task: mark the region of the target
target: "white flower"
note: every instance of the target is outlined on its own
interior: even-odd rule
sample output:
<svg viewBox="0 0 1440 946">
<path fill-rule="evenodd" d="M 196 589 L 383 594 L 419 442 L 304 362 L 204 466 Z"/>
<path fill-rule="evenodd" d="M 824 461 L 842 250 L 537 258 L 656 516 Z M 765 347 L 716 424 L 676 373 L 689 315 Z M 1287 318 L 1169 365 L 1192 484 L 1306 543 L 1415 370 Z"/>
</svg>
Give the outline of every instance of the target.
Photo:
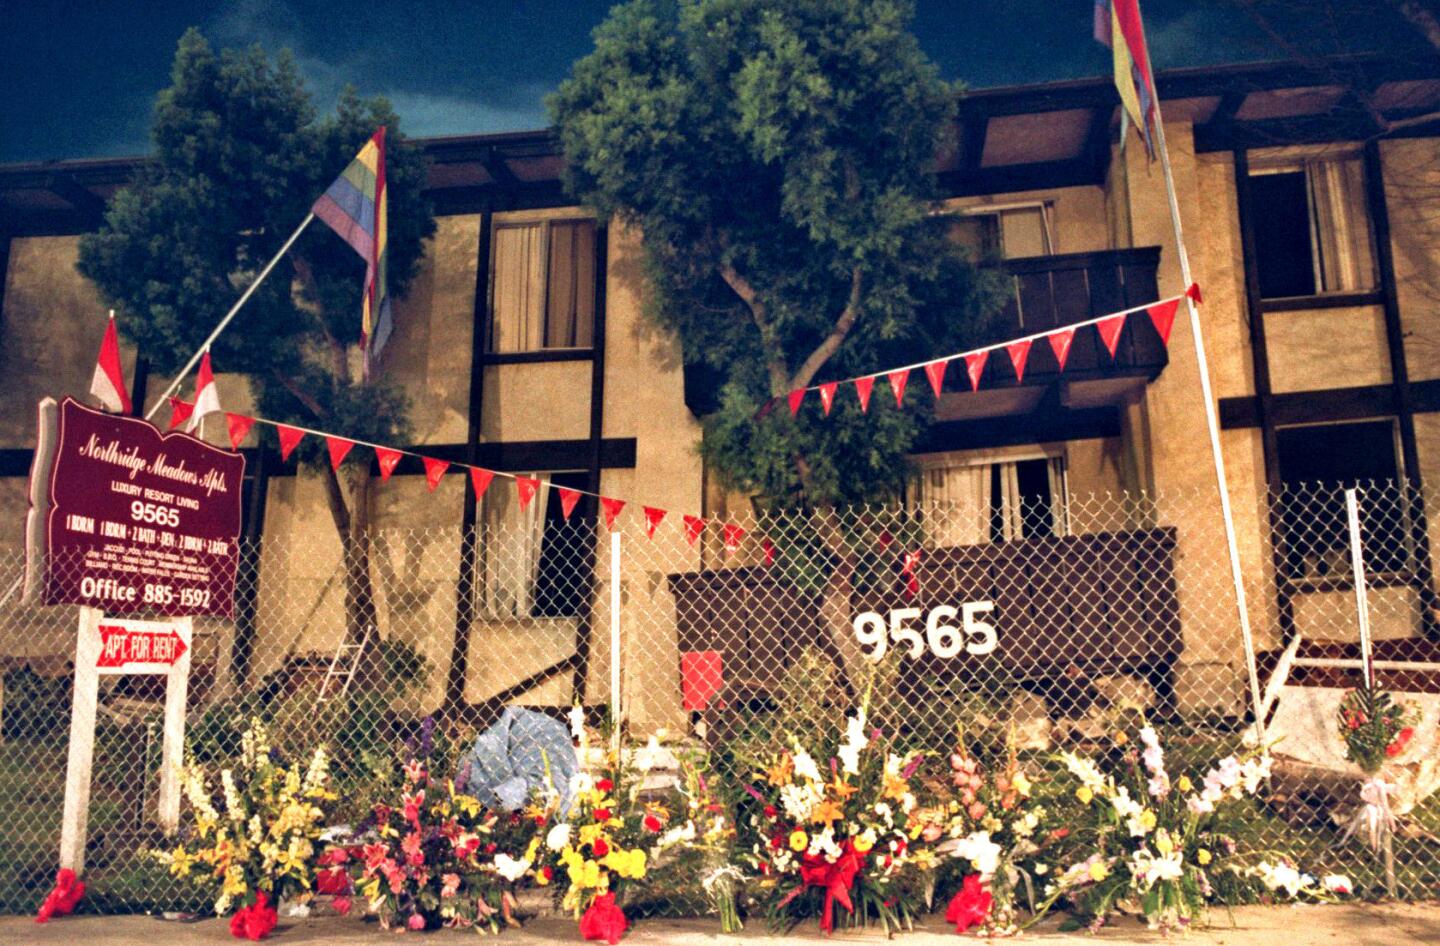
<svg viewBox="0 0 1440 946">
<path fill-rule="evenodd" d="M 863 708 L 858 710 L 856 716 L 847 718 L 845 742 L 839 747 L 837 754 L 842 764 L 843 774 L 859 775 L 859 755 L 869 742 L 865 730 L 867 719 Z"/>
<path fill-rule="evenodd" d="M 568 822 L 561 822 L 552 827 L 547 834 L 545 843 L 550 850 L 558 852 L 570 844 L 571 826 Z"/>
<path fill-rule="evenodd" d="M 634 763 L 637 769 L 642 773 L 646 773 L 664 763 L 665 753 L 660 745 L 657 736 L 651 735 L 645 746 L 635 752 Z"/>
<path fill-rule="evenodd" d="M 665 849 L 677 843 L 694 840 L 697 834 L 696 828 L 693 821 L 687 820 L 683 825 L 672 828 L 661 835 L 656 844 L 656 849 Z"/>
<path fill-rule="evenodd" d="M 1242 767 L 1240 775 L 1243 788 L 1247 794 L 1253 794 L 1258 790 L 1261 783 L 1270 775 L 1272 760 L 1267 754 L 1247 761 Z"/>
<path fill-rule="evenodd" d="M 982 880 L 992 877 L 998 868 L 1001 851 L 1000 846 L 992 841 L 988 832 L 981 831 L 972 833 L 966 837 L 958 840 L 953 847 L 953 856 L 968 859 L 973 867 L 981 876 Z"/>
<path fill-rule="evenodd" d="M 1156 857 L 1145 848 L 1135 853 L 1131 866 L 1132 876 L 1144 879 L 1147 890 L 1156 883 L 1165 880 L 1179 880 L 1183 875 L 1182 854 L 1177 850 L 1166 856 Z"/>
<path fill-rule="evenodd" d="M 1303 877 L 1297 869 L 1287 863 L 1273 864 L 1264 861 L 1254 869 L 1264 885 L 1273 892 L 1283 890 L 1287 896 L 1294 897 L 1304 885 Z"/>
<path fill-rule="evenodd" d="M 813 782 L 824 782 L 824 779 L 814 759 L 803 749 L 797 743 L 793 759 L 794 774 L 797 779 L 806 779 Z"/>
<path fill-rule="evenodd" d="M 1064 752 L 1062 758 L 1068 770 L 1080 780 L 1082 784 L 1096 793 L 1100 793 L 1105 785 L 1105 779 L 1094 762 L 1087 758 L 1080 757 L 1071 752 Z"/>
<path fill-rule="evenodd" d="M 1348 876 L 1336 874 L 1328 874 L 1321 879 L 1322 886 L 1328 891 L 1335 894 L 1346 895 L 1353 893 L 1353 884 Z"/>
<path fill-rule="evenodd" d="M 887 826 L 893 826 L 894 820 L 894 814 L 893 810 L 889 804 L 883 801 L 876 804 L 873 809 L 876 815 L 884 821 Z"/>
<path fill-rule="evenodd" d="M 812 837 L 807 853 L 813 856 L 822 855 L 829 861 L 833 863 L 839 859 L 843 853 L 835 841 L 832 828 L 827 826 L 824 831 Z"/>
<path fill-rule="evenodd" d="M 520 879 L 529 869 L 532 863 L 528 860 L 518 860 L 505 853 L 495 855 L 494 865 L 498 873 L 507 881 L 514 882 Z"/>
<path fill-rule="evenodd" d="M 782 807 L 790 820 L 798 823 L 808 821 L 813 807 L 822 800 L 824 793 L 824 785 L 817 781 L 804 784 L 794 782 L 781 788 L 780 793 Z"/>
<path fill-rule="evenodd" d="M 568 714 L 568 719 L 572 736 L 583 751 L 586 745 L 586 733 L 583 707 L 577 702 L 572 707 Z"/>
</svg>

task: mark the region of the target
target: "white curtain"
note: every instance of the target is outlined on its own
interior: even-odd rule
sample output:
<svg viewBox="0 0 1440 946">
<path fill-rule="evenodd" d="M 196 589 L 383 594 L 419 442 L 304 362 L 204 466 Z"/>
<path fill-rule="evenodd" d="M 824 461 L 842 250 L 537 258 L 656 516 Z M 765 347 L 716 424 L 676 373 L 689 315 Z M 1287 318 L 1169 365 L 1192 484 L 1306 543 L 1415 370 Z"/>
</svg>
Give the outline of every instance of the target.
<svg viewBox="0 0 1440 946">
<path fill-rule="evenodd" d="M 938 547 L 949 547 L 987 543 L 990 537 L 991 476 L 989 464 L 972 464 L 923 469 L 919 474 L 916 492 L 916 507 L 924 515 L 930 540 Z"/>
<path fill-rule="evenodd" d="M 1312 209 L 1311 222 L 1317 276 L 1320 290 L 1326 292 L 1361 291 L 1374 288 L 1375 278 L 1370 235 L 1366 225 L 1363 168 L 1357 159 L 1312 161 L 1305 165 Z"/>
<path fill-rule="evenodd" d="M 539 350 L 544 347 L 545 265 L 544 224 L 496 227 L 493 236 L 493 288 L 491 293 L 493 316 L 490 344 L 491 351 L 503 353 Z"/>
<path fill-rule="evenodd" d="M 492 618 L 530 617 L 532 610 L 546 520 L 545 516 L 550 480 L 534 474 L 542 483 L 526 509 L 521 511 L 516 491 L 510 483 L 497 480 L 485 494 L 483 505 L 483 529 L 478 563 L 481 612 Z"/>
</svg>

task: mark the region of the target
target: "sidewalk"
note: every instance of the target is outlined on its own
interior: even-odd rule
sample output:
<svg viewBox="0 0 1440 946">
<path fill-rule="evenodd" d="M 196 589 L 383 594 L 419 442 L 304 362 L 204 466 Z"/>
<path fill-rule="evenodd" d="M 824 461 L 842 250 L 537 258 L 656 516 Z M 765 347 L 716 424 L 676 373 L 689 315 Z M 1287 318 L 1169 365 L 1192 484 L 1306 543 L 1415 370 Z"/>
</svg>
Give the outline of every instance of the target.
<svg viewBox="0 0 1440 946">
<path fill-rule="evenodd" d="M 1370 905 L 1245 907 L 1234 910 L 1235 927 L 1223 909 L 1212 914 L 1212 928 L 1193 932 L 1182 941 L 1195 946 L 1275 946 L 1417 946 L 1440 943 L 1440 904 L 1391 903 Z M 198 944 L 235 944 L 225 923 L 214 919 L 191 923 L 168 922 L 144 916 L 62 918 L 42 926 L 25 917 L 0 917 L 0 945 L 13 946 L 40 944 L 78 946 L 162 946 Z M 649 920 L 641 922 L 622 942 L 634 946 L 724 946 L 729 943 L 811 943 L 824 941 L 812 923 L 783 938 L 769 937 L 761 921 L 736 938 L 721 936 L 714 920 Z M 375 924 L 351 918 L 329 917 L 284 921 L 269 941 L 277 946 L 326 943 L 347 946 L 393 942 L 393 934 L 383 934 Z M 1022 938 L 1028 942 L 1119 945 L 1171 942 L 1131 921 L 1097 935 L 1055 933 L 1053 920 Z M 573 922 L 560 917 L 533 920 L 521 931 L 507 931 L 495 942 L 515 946 L 582 943 Z M 896 941 L 910 946 L 937 946 L 962 941 L 936 917 L 927 930 L 903 935 Z M 473 931 L 443 931 L 408 935 L 403 941 L 441 946 L 477 941 Z M 878 932 L 845 932 L 834 935 L 832 942 L 884 942 Z"/>
</svg>

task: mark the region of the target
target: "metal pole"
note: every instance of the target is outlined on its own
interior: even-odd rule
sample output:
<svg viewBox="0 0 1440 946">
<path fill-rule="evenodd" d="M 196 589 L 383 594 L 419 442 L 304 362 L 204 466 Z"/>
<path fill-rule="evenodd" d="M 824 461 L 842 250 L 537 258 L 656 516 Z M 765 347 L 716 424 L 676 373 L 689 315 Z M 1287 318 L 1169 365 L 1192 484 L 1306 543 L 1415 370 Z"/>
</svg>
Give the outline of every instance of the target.
<svg viewBox="0 0 1440 946">
<path fill-rule="evenodd" d="M 1368 612 L 1368 594 L 1359 516 L 1358 491 L 1355 487 L 1345 490 L 1353 581 L 1356 604 L 1364 683 L 1367 689 L 1374 689 L 1374 664 L 1371 646 L 1371 636 Z"/>
<path fill-rule="evenodd" d="M 174 378 L 159 398 L 145 414 L 145 419 L 150 420 L 193 369 L 202 356 L 224 330 L 262 282 L 266 279 L 274 267 L 287 252 L 315 217 L 311 211 L 260 272 Z"/>
<path fill-rule="evenodd" d="M 621 537 L 619 531 L 612 531 L 610 546 L 610 694 L 613 748 L 618 752 L 621 742 L 622 705 L 621 700 L 621 633 L 620 626 L 621 604 Z"/>
<path fill-rule="evenodd" d="M 1199 375 L 1216 482 L 1219 495 L 1236 601 L 1237 614 L 1244 646 L 1257 734 L 1263 740 L 1262 698 L 1254 645 L 1243 583 L 1243 574 L 1222 454 L 1217 417 L 1200 319 L 1194 299 L 1187 292 L 1186 301 Z M 1161 113 L 1158 92 L 1154 94 L 1157 142 L 1183 283 L 1187 288 L 1193 284 Z M 1153 65 L 1151 75 L 1144 78 L 1154 88 Z"/>
</svg>

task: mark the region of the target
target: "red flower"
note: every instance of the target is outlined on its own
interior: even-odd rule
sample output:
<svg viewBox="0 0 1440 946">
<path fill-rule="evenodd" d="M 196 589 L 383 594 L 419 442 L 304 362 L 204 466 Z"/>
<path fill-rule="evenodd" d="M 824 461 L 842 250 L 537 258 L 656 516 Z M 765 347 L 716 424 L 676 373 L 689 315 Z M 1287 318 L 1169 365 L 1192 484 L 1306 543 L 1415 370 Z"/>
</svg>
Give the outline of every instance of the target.
<svg viewBox="0 0 1440 946">
<path fill-rule="evenodd" d="M 1059 840 L 1067 837 L 1070 833 L 1070 828 L 1058 828 L 1051 832 L 1051 838 L 1055 840 Z"/>
<path fill-rule="evenodd" d="M 597 838 L 592 845 L 592 852 L 595 858 L 604 858 L 609 850 L 607 842 L 602 838 Z"/>
<path fill-rule="evenodd" d="M 350 898 L 345 896 L 337 896 L 332 900 L 331 905 L 337 914 L 342 915 L 348 915 L 352 907 L 352 902 Z"/>
<path fill-rule="evenodd" d="M 608 778 L 601 778 L 596 783 L 596 789 L 603 793 L 608 793 L 613 789 L 614 783 Z"/>
<path fill-rule="evenodd" d="M 584 940 L 603 940 L 614 946 L 627 929 L 628 924 L 622 910 L 615 904 L 614 893 L 606 892 L 597 896 L 580 920 L 579 930 Z"/>
<path fill-rule="evenodd" d="M 642 825 L 646 831 L 657 833 L 663 828 L 663 824 L 659 818 L 652 814 L 647 813 L 642 820 Z"/>
<path fill-rule="evenodd" d="M 766 805 L 764 809 L 764 813 L 767 818 L 773 819 L 778 816 L 778 812 L 774 805 Z"/>
<path fill-rule="evenodd" d="M 608 821 L 611 817 L 611 811 L 607 808 L 597 808 L 594 812 L 594 817 L 597 822 L 603 822 Z"/>
<path fill-rule="evenodd" d="M 255 941 L 265 938 L 274 928 L 278 919 L 276 910 L 268 906 L 268 899 L 265 892 L 257 890 L 256 901 L 253 905 L 241 908 L 231 917 L 230 930 L 233 937 Z"/>
<path fill-rule="evenodd" d="M 1412 738 L 1414 734 L 1414 728 L 1408 726 L 1401 729 L 1397 734 L 1393 742 L 1388 745 L 1385 749 L 1385 755 L 1392 758 L 1401 753 Z"/>
<path fill-rule="evenodd" d="M 965 877 L 961 888 L 951 900 L 946 913 L 946 921 L 956 924 L 956 933 L 964 933 L 972 927 L 982 926 L 989 916 L 993 903 L 993 896 L 981 881 L 978 875 L 972 874 Z"/>
<path fill-rule="evenodd" d="M 554 873 L 553 868 L 549 865 L 545 865 L 541 871 L 547 882 L 552 881 L 554 877 Z"/>
<path fill-rule="evenodd" d="M 79 881 L 73 870 L 69 868 L 61 868 L 57 873 L 55 886 L 46 897 L 38 911 L 36 918 L 36 923 L 46 923 L 54 916 L 62 916 L 72 913 L 85 891 L 85 884 Z"/>
</svg>

